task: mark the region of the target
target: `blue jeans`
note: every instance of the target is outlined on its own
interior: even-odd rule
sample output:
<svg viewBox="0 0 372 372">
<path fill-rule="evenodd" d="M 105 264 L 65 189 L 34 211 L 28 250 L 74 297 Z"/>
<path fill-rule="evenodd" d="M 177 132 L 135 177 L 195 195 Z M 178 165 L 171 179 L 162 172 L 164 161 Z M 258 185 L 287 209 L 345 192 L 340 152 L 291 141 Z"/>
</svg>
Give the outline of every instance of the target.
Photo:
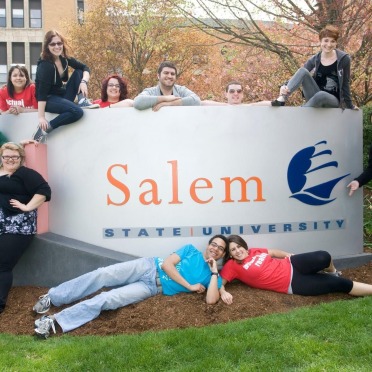
<svg viewBox="0 0 372 372">
<path fill-rule="evenodd" d="M 306 68 L 303 67 L 297 70 L 297 71 L 289 81 L 287 86 L 291 93 L 292 93 L 302 85 L 303 94 L 304 94 L 306 102 L 302 107 L 320 107 L 335 108 L 339 107 L 339 100 L 333 95 L 324 91 L 321 91 L 319 87 L 313 78 L 310 73 Z"/>
<path fill-rule="evenodd" d="M 74 103 L 75 98 L 78 92 L 81 81 L 83 74 L 83 70 L 75 70 L 69 79 L 66 85 L 66 91 L 64 96 L 53 95 L 49 95 L 47 98 L 45 111 L 47 112 L 60 114 L 49 122 L 53 130 L 61 126 L 76 122 L 83 116 L 83 110 L 79 106 Z"/>
<path fill-rule="evenodd" d="M 53 305 L 58 306 L 71 303 L 91 294 L 105 287 L 116 287 L 106 292 L 102 292 L 92 298 L 85 300 L 65 309 L 54 315 L 56 320 L 64 332 L 72 330 L 98 317 L 102 310 L 113 310 L 131 304 L 139 302 L 157 294 L 159 291 L 156 284 L 156 267 L 154 258 L 141 258 L 134 260 L 116 264 L 101 268 L 93 271 L 61 284 L 55 288 L 51 288 L 48 293 Z"/>
</svg>

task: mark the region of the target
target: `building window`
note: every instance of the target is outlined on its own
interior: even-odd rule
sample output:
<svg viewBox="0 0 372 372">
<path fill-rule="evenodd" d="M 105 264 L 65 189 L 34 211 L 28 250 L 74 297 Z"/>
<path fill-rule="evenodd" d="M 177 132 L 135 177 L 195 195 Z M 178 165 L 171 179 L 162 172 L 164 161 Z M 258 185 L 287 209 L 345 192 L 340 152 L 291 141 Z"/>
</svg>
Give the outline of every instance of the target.
<svg viewBox="0 0 372 372">
<path fill-rule="evenodd" d="M 15 42 L 13 43 L 12 44 L 12 64 L 25 64 L 25 47 L 24 43 L 19 42 Z"/>
<path fill-rule="evenodd" d="M 7 82 L 7 44 L 4 42 L 0 42 L 0 83 L 3 84 Z"/>
<path fill-rule="evenodd" d="M 17 28 L 23 28 L 24 26 L 24 13 L 23 0 L 12 0 L 11 4 L 12 8 L 12 27 Z"/>
<path fill-rule="evenodd" d="M 36 76 L 37 62 L 39 60 L 42 48 L 42 43 L 30 43 L 30 66 L 31 64 L 30 76 L 32 80 L 35 80 Z"/>
<path fill-rule="evenodd" d="M 0 27 L 6 27 L 6 7 L 5 0 L 0 0 Z"/>
<path fill-rule="evenodd" d="M 78 0 L 77 3 L 77 15 L 79 25 L 84 23 L 84 1 L 80 0 Z"/>
<path fill-rule="evenodd" d="M 30 28 L 42 28 L 42 15 L 41 4 L 41 0 L 31 0 L 29 1 L 30 23 Z"/>
</svg>

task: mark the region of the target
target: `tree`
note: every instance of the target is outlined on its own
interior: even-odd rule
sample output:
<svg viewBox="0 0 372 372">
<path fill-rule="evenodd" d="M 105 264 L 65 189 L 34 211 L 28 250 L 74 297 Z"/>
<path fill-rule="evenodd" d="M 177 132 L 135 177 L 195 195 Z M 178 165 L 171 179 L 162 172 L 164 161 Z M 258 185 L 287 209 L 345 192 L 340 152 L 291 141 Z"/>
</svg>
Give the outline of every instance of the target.
<svg viewBox="0 0 372 372">
<path fill-rule="evenodd" d="M 135 95 L 145 87 L 156 84 L 156 68 L 162 60 L 169 59 L 176 63 L 181 76 L 185 71 L 193 68 L 193 58 L 198 55 L 207 54 L 206 35 L 201 33 L 193 34 L 189 27 L 181 27 L 183 22 L 175 13 L 166 0 L 128 0 L 124 1 L 110 0 L 88 0 L 87 5 L 87 10 L 84 15 L 84 21 L 82 25 L 70 24 L 68 36 L 74 48 L 74 54 L 89 65 L 92 71 L 91 89 L 97 98 L 100 92 L 101 80 L 110 73 L 118 73 L 126 77 L 130 82 L 130 92 L 131 96 Z"/>
<path fill-rule="evenodd" d="M 318 43 L 317 34 L 326 24 L 332 24 L 338 27 L 341 32 L 339 47 L 346 50 L 351 54 L 353 62 L 352 69 L 352 93 L 359 105 L 368 103 L 372 99 L 371 90 L 371 62 L 372 32 L 371 28 L 372 10 L 372 4 L 370 0 L 269 0 L 265 1 L 255 0 L 193 0 L 188 6 L 183 4 L 175 4 L 179 11 L 204 32 L 215 36 L 224 43 L 234 44 L 261 49 L 277 56 L 281 63 L 281 68 L 287 70 L 288 75 L 293 74 L 309 55 L 314 53 Z M 266 21 L 256 21 L 257 18 L 266 19 Z"/>
</svg>

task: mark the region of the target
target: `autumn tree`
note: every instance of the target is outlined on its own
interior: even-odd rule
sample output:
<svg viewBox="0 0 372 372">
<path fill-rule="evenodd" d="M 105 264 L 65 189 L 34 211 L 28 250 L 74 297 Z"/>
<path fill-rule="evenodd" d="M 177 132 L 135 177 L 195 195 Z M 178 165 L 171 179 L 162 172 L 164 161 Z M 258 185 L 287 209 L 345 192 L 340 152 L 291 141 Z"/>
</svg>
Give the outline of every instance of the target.
<svg viewBox="0 0 372 372">
<path fill-rule="evenodd" d="M 130 95 L 134 96 L 145 87 L 156 84 L 156 69 L 160 62 L 166 59 L 174 61 L 177 65 L 181 77 L 186 72 L 195 68 L 195 57 L 207 54 L 207 35 L 199 32 L 195 35 L 190 29 L 191 25 L 185 25 L 182 18 L 177 17 L 173 9 L 166 0 L 128 0 L 124 1 L 108 0 L 87 0 L 87 9 L 84 14 L 84 22 L 80 25 L 70 23 L 68 35 L 74 48 L 74 54 L 89 65 L 92 71 L 91 91 L 95 97 L 99 96 L 101 80 L 110 73 L 118 73 L 126 77 L 129 81 Z"/>
<path fill-rule="evenodd" d="M 307 0 L 303 1 L 289 0 L 191 0 L 188 6 L 184 4 L 175 4 L 181 13 L 204 32 L 218 38 L 221 42 L 243 46 L 256 50 L 260 49 L 273 55 L 280 64 L 279 69 L 287 71 L 287 76 L 293 74 L 309 56 L 318 50 L 318 41 L 317 34 L 326 24 L 332 24 L 338 27 L 341 32 L 339 47 L 349 52 L 352 57 L 352 94 L 360 106 L 372 100 L 371 89 L 371 57 L 372 35 L 371 31 L 372 5 L 371 0 Z"/>
</svg>

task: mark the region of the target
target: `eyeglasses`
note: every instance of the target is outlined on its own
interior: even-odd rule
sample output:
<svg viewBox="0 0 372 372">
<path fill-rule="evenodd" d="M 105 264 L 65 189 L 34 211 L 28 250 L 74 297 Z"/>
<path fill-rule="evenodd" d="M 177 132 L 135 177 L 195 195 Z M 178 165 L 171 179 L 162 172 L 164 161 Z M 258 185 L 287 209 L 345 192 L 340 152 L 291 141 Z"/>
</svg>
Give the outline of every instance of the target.
<svg viewBox="0 0 372 372">
<path fill-rule="evenodd" d="M 54 42 L 47 44 L 52 47 L 57 46 L 63 46 L 63 42 Z"/>
<path fill-rule="evenodd" d="M 219 246 L 217 243 L 213 242 L 212 242 L 209 244 L 213 247 L 218 249 L 219 251 L 224 252 L 225 250 L 226 249 L 222 246 Z"/>
<path fill-rule="evenodd" d="M 2 159 L 7 161 L 11 159 L 11 160 L 16 161 L 20 159 L 20 156 L 2 156 Z"/>
<path fill-rule="evenodd" d="M 242 93 L 243 90 L 241 89 L 236 89 L 238 90 L 233 89 L 229 89 L 228 93 L 232 94 L 236 93 L 235 92 L 239 94 Z"/>
<path fill-rule="evenodd" d="M 108 84 L 108 87 L 114 87 L 120 89 L 120 85 L 119 84 L 115 84 L 112 83 Z"/>
</svg>

